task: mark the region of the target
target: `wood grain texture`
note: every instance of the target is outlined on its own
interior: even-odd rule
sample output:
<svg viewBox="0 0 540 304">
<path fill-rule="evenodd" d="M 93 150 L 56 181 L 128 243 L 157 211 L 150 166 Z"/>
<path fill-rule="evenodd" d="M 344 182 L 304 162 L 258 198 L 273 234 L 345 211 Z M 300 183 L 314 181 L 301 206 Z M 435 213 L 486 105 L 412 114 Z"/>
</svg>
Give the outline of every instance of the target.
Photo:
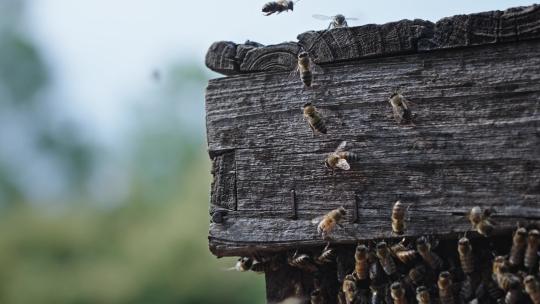
<svg viewBox="0 0 540 304">
<path fill-rule="evenodd" d="M 470 230 L 465 214 L 475 205 L 495 207 L 499 232 L 513 229 L 517 220 L 540 219 L 540 41 L 532 40 L 506 44 L 495 44 L 472 48 L 446 49 L 437 51 L 326 65 L 322 74 L 315 74 L 313 89 L 304 89 L 300 81 L 287 80 L 288 72 L 269 72 L 235 76 L 209 81 L 206 98 L 208 146 L 216 168 L 224 168 L 215 178 L 212 190 L 212 204 L 229 210 L 222 222 L 210 224 L 210 250 L 218 256 L 243 255 L 260 251 L 277 251 L 303 246 L 321 246 L 326 243 L 319 237 L 312 219 L 342 205 L 348 210 L 343 229 L 338 228 L 332 236 L 336 244 L 353 244 L 360 239 L 392 238 L 390 217 L 392 205 L 400 198 L 409 208 L 406 235 L 438 234 L 450 235 Z M 323 165 L 324 158 L 343 140 L 349 141 L 348 150 L 361 154 L 361 160 L 351 164 L 351 170 L 331 173 Z M 394 121 L 388 99 L 397 88 L 413 103 L 414 125 L 399 125 Z M 313 136 L 302 116 L 301 106 L 308 101 L 314 102 L 325 118 L 329 134 Z M 236 208 L 231 208 L 232 195 L 230 183 L 232 158 L 234 162 Z M 292 219 L 291 189 L 295 191 L 297 220 Z M 352 222 L 356 212 L 359 221 Z"/>
<path fill-rule="evenodd" d="M 328 64 L 344 61 L 375 57 L 380 57 L 453 48 L 467 47 L 540 38 L 540 5 L 513 8 L 503 11 L 494 11 L 465 15 L 460 15 L 444 18 L 435 23 L 418 19 L 392 22 L 381 25 L 371 24 L 360 26 L 317 31 L 309 31 L 298 36 L 298 41 L 266 46 L 251 42 L 237 45 L 231 42 L 216 42 L 210 48 L 206 57 L 206 66 L 212 70 L 227 75 L 268 71 L 293 70 L 296 57 L 300 49 L 309 50 L 317 64 Z"/>
</svg>

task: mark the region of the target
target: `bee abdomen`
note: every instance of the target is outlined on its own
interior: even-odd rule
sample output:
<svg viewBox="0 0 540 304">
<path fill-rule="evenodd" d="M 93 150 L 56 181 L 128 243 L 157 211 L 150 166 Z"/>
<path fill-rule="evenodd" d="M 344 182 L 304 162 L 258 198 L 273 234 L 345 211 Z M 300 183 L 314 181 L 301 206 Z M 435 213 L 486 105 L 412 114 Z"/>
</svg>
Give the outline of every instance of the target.
<svg viewBox="0 0 540 304">
<path fill-rule="evenodd" d="M 401 284 L 402 283 L 396 282 L 391 285 L 391 298 L 393 299 L 393 303 L 396 304 L 407 304 L 407 301 L 405 295 L 405 291 Z"/>
<path fill-rule="evenodd" d="M 313 78 L 313 75 L 311 71 L 309 70 L 304 70 L 301 72 L 301 76 L 300 76 L 302 81 L 306 87 L 311 87 L 312 82 Z"/>
<path fill-rule="evenodd" d="M 355 161 L 359 160 L 359 155 L 353 152 L 344 152 L 346 153 L 345 156 L 348 161 Z"/>
<path fill-rule="evenodd" d="M 460 261 L 462 269 L 465 274 L 470 274 L 474 272 L 474 262 L 473 255 L 471 254 L 467 254 L 465 255 L 461 255 L 460 257 Z"/>
<path fill-rule="evenodd" d="M 325 124 L 322 118 L 318 117 L 313 117 L 312 120 L 312 125 L 314 129 L 323 134 L 325 134 L 327 133 L 327 129 Z"/>
<path fill-rule="evenodd" d="M 302 269 L 308 272 L 315 272 L 317 271 L 317 267 L 312 263 L 310 258 L 307 254 L 303 254 L 289 260 L 289 265 L 298 268 Z"/>
<path fill-rule="evenodd" d="M 263 6 L 262 11 L 263 12 L 267 13 L 280 11 L 282 9 L 282 5 L 277 2 L 268 2 Z"/>
</svg>

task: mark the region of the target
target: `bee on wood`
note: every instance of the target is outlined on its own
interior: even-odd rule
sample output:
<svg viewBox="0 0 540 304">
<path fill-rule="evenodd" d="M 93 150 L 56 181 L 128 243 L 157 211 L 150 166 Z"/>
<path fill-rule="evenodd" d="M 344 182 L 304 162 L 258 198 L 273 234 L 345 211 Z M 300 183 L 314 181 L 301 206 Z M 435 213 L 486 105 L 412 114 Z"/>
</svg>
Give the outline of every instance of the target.
<svg viewBox="0 0 540 304">
<path fill-rule="evenodd" d="M 427 270 L 425 266 L 421 264 L 419 264 L 409 270 L 408 274 L 404 279 L 405 283 L 410 284 L 408 285 L 419 286 L 426 282 L 425 281 Z"/>
<path fill-rule="evenodd" d="M 513 235 L 512 246 L 510 252 L 509 259 L 509 263 L 514 266 L 518 266 L 522 264 L 524 259 L 525 249 L 527 245 L 527 231 L 525 227 L 520 227 L 515 231 Z"/>
<path fill-rule="evenodd" d="M 413 117 L 409 103 L 409 101 L 401 94 L 396 92 L 392 94 L 389 100 L 393 110 L 393 116 L 397 123 L 402 124 L 407 124 L 412 123 L 412 119 Z"/>
<path fill-rule="evenodd" d="M 353 275 L 346 275 L 344 279 L 342 287 L 342 290 L 345 296 L 346 302 L 348 304 L 353 304 L 355 300 L 357 295 L 358 289 L 356 282 L 356 281 Z"/>
<path fill-rule="evenodd" d="M 341 226 L 341 222 L 346 215 L 346 211 L 344 207 L 340 207 L 333 210 L 328 213 L 321 218 L 320 217 L 313 219 L 312 223 L 318 223 L 317 230 L 320 235 L 325 239 L 327 238 L 330 233 L 334 230 L 336 226 Z"/>
<path fill-rule="evenodd" d="M 428 290 L 425 286 L 421 286 L 416 289 L 416 300 L 417 300 L 419 304 L 430 304 L 431 302 L 430 295 Z"/>
<path fill-rule="evenodd" d="M 455 303 L 453 294 L 452 289 L 452 282 L 451 277 L 449 272 L 445 271 L 444 271 L 439 274 L 439 277 L 437 283 L 438 288 L 439 292 L 440 303 L 443 304 L 453 304 Z"/>
<path fill-rule="evenodd" d="M 412 249 L 409 248 L 404 245 L 405 239 L 405 237 L 402 241 L 396 244 L 391 246 L 390 249 L 393 255 L 401 262 L 405 264 L 411 263 L 412 262 L 416 259 L 417 255 L 416 250 Z"/>
<path fill-rule="evenodd" d="M 404 233 L 405 229 L 405 221 L 406 209 L 403 203 L 399 200 L 394 204 L 392 211 L 391 219 L 392 221 L 392 229 L 394 233 L 400 235 Z"/>
<path fill-rule="evenodd" d="M 391 255 L 391 253 L 388 247 L 386 242 L 382 241 L 377 244 L 376 249 L 376 254 L 383 269 L 386 274 L 390 276 L 394 275 L 397 271 L 396 265 Z"/>
<path fill-rule="evenodd" d="M 368 253 L 368 250 L 366 246 L 362 244 L 358 244 L 356 248 L 355 255 L 355 269 L 354 274 L 358 280 L 364 280 L 368 278 L 369 276 Z"/>
<path fill-rule="evenodd" d="M 327 128 L 325 123 L 321 115 L 317 110 L 315 106 L 311 103 L 309 102 L 303 105 L 303 114 L 304 118 L 308 123 L 313 133 L 314 136 L 316 132 L 323 134 L 327 134 Z"/>
<path fill-rule="evenodd" d="M 311 304 L 323 304 L 326 302 L 324 298 L 320 288 L 317 288 L 313 290 L 310 295 Z"/>
<path fill-rule="evenodd" d="M 443 261 L 437 254 L 433 252 L 431 248 L 432 246 L 430 242 L 425 238 L 427 237 L 422 237 L 417 240 L 417 250 L 419 254 L 426 263 L 434 270 L 438 270 L 442 268 L 443 266 Z"/>
<path fill-rule="evenodd" d="M 267 16 L 271 15 L 275 13 L 279 14 L 283 12 L 290 11 L 288 10 L 293 11 L 294 7 L 295 1 L 283 0 L 278 0 L 276 1 L 268 2 L 263 6 L 262 11 Z"/>
<path fill-rule="evenodd" d="M 492 233 L 494 229 L 494 225 L 490 218 L 492 213 L 493 213 L 493 209 L 489 208 L 482 211 L 480 207 L 477 206 L 472 208 L 470 212 L 468 217 L 474 230 L 475 230 L 480 234 L 487 237 Z"/>
<path fill-rule="evenodd" d="M 298 76 L 306 88 L 308 88 L 312 86 L 313 79 L 314 73 L 319 73 L 323 70 L 319 66 L 314 63 L 311 57 L 307 51 L 303 51 L 298 54 L 297 59 L 297 64 L 295 68 L 289 75 L 288 79 L 297 79 Z"/>
<path fill-rule="evenodd" d="M 514 280 L 510 282 L 510 283 L 508 291 L 506 292 L 505 299 L 505 304 L 517 304 L 522 303 L 522 299 L 523 295 L 521 289 L 521 285 L 519 280 Z"/>
<path fill-rule="evenodd" d="M 325 161 L 325 166 L 329 169 L 333 170 L 337 169 L 346 170 L 350 170 L 350 166 L 348 161 L 355 161 L 359 159 L 359 156 L 355 153 L 344 151 L 347 143 L 346 141 L 343 141 L 337 148 L 334 152 L 328 155 Z"/>
<path fill-rule="evenodd" d="M 470 274 L 474 272 L 474 258 L 472 250 L 472 247 L 468 238 L 464 237 L 458 241 L 458 248 L 459 258 L 461 266 L 462 269 L 465 274 Z"/>
<path fill-rule="evenodd" d="M 530 269 L 532 269 L 536 265 L 538 258 L 538 253 L 537 255 L 539 244 L 540 246 L 540 233 L 537 229 L 533 229 L 529 231 L 528 235 L 527 246 L 525 251 L 524 260 L 524 264 L 525 268 Z"/>
<path fill-rule="evenodd" d="M 329 242 L 326 247 L 323 250 L 320 255 L 318 255 L 315 259 L 315 263 L 321 265 L 329 263 L 331 263 L 334 256 L 334 250 L 330 248 L 329 247 Z"/>
<path fill-rule="evenodd" d="M 298 268 L 310 273 L 316 272 L 318 269 L 314 262 L 308 254 L 299 254 L 297 250 L 293 255 L 288 257 L 288 263 L 290 266 Z"/>
<path fill-rule="evenodd" d="M 524 279 L 525 290 L 534 304 L 540 304 L 540 285 L 536 278 L 534 276 L 530 275 Z"/>
<path fill-rule="evenodd" d="M 355 20 L 359 20 L 356 18 L 345 18 L 345 16 L 341 14 L 338 14 L 334 16 L 328 16 L 319 14 L 315 14 L 314 13 L 313 18 L 320 20 L 331 20 L 331 21 L 327 30 L 335 28 L 348 27 L 347 20 L 351 21 Z"/>
<path fill-rule="evenodd" d="M 391 293 L 391 297 L 393 301 L 394 304 L 407 304 L 407 300 L 405 296 L 405 290 L 400 282 L 395 282 L 391 285 L 390 289 Z"/>
</svg>

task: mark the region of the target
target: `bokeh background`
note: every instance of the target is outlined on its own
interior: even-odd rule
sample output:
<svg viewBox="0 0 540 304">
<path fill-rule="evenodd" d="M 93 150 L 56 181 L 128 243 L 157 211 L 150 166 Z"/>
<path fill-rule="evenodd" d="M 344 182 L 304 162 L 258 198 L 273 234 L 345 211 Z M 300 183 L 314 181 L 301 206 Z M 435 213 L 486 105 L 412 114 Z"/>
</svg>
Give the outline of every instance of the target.
<svg viewBox="0 0 540 304">
<path fill-rule="evenodd" d="M 204 89 L 209 78 L 220 77 L 204 68 L 204 56 L 211 43 L 218 40 L 244 41 L 248 39 L 266 44 L 295 40 L 296 35 L 307 30 L 325 28 L 327 24 L 310 17 L 314 13 L 330 15 L 341 13 L 361 20 L 350 24 L 381 23 L 408 18 L 438 19 L 445 16 L 533 4 L 529 1 L 456 0 L 452 1 L 356 1 L 301 0 L 293 13 L 264 17 L 259 11 L 265 0 L 206 1 L 154 0 L 0 0 L 0 303 L 264 303 L 264 277 L 256 274 L 225 271 L 235 263 L 235 258 L 217 259 L 209 253 L 207 244 L 210 162 L 206 152 L 204 121 Z"/>
</svg>

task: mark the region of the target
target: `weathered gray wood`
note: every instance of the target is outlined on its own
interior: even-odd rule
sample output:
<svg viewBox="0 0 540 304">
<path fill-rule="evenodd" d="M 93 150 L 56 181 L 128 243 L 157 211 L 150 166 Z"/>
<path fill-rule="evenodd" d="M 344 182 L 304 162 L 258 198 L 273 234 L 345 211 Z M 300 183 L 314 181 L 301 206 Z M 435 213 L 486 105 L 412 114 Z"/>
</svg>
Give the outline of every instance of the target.
<svg viewBox="0 0 540 304">
<path fill-rule="evenodd" d="M 206 59 L 207 68 L 226 75 L 264 71 L 280 71 L 293 68 L 296 55 L 301 48 L 310 52 L 318 64 L 325 64 L 374 57 L 380 57 L 450 48 L 466 47 L 540 38 L 540 4 L 531 6 L 511 8 L 505 11 L 494 11 L 443 18 L 434 24 L 430 21 L 418 20 L 402 20 L 381 25 L 371 24 L 360 26 L 317 31 L 309 31 L 298 36 L 298 42 L 285 43 L 266 47 L 250 42 L 238 45 L 230 42 L 217 42 L 210 47 Z"/>
<path fill-rule="evenodd" d="M 493 44 L 478 48 L 463 48 L 366 60 L 354 63 L 326 65 L 323 74 L 315 75 L 315 89 L 305 90 L 300 82 L 287 80 L 288 72 L 260 73 L 230 77 L 210 81 L 206 98 L 209 153 L 218 164 L 222 155 L 234 153 L 236 196 L 236 208 L 224 206 L 229 210 L 222 223 L 212 223 L 210 227 L 210 248 L 215 255 L 240 255 L 255 251 L 276 251 L 303 246 L 321 246 L 326 243 L 319 237 L 311 219 L 341 205 L 348 210 L 343 229 L 336 229 L 334 243 L 353 244 L 360 239 L 391 238 L 390 208 L 398 198 L 410 206 L 407 235 L 463 233 L 471 228 L 465 215 L 474 205 L 495 207 L 500 231 L 512 229 L 518 219 L 540 219 L 540 41 L 533 40 L 508 44 Z M 332 174 L 323 167 L 324 157 L 335 149 L 341 140 L 349 141 L 349 149 L 363 156 L 349 171 Z M 416 125 L 397 125 L 387 99 L 398 87 L 413 104 Z M 307 101 L 315 102 L 327 120 L 328 134 L 313 136 L 302 116 L 301 107 Z M 227 183 L 214 181 L 212 197 L 223 196 Z M 295 190 L 298 220 L 291 220 L 291 190 Z M 359 222 L 352 222 L 356 210 Z M 220 199 L 211 202 L 220 205 Z"/>
</svg>

